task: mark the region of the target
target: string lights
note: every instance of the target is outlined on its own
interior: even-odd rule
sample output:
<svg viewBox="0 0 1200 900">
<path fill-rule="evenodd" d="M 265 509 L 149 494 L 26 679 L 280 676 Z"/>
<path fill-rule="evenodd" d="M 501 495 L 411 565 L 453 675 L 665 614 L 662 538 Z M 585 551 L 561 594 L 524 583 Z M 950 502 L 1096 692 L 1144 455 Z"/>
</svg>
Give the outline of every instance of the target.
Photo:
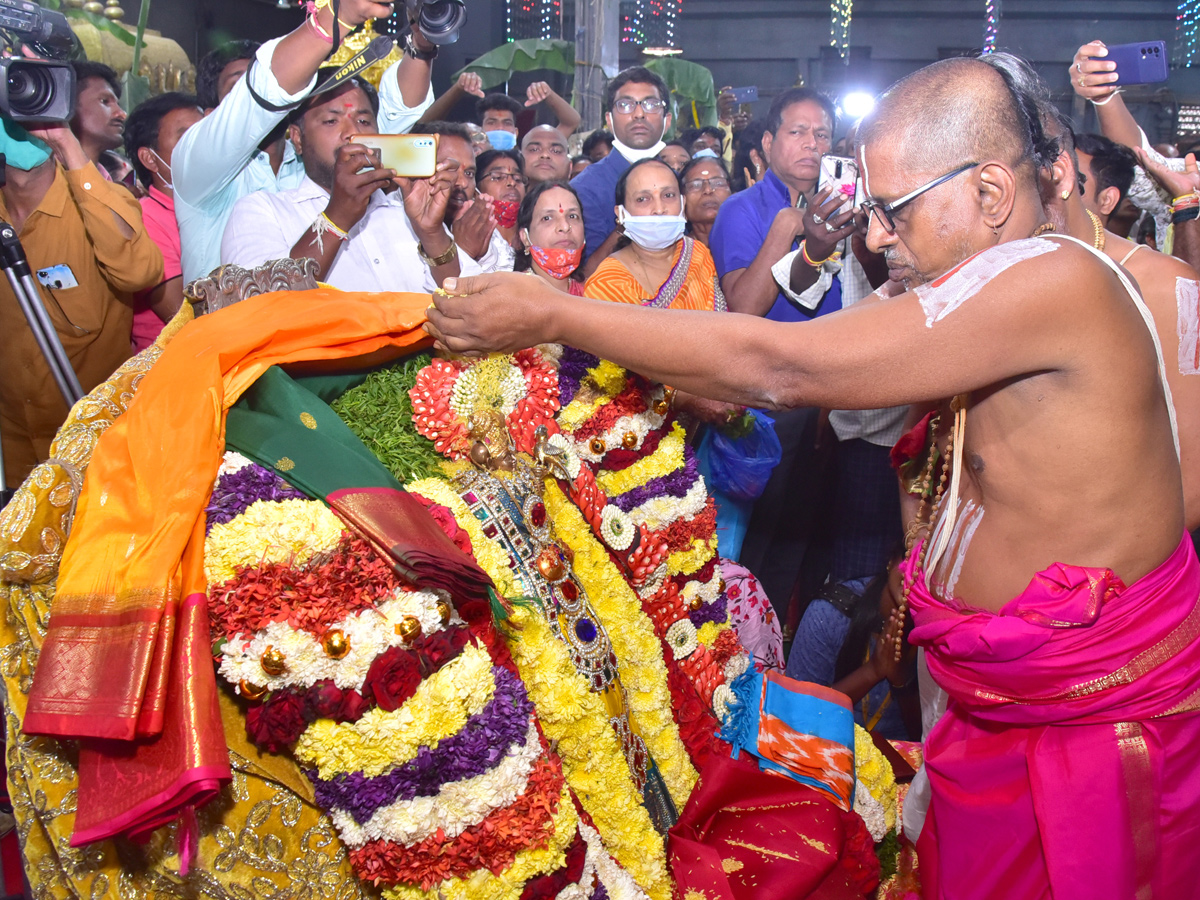
<svg viewBox="0 0 1200 900">
<path fill-rule="evenodd" d="M 676 21 L 682 6 L 682 0 L 622 0 L 620 6 L 621 28 L 621 41 L 646 47 L 669 48 L 676 48 Z"/>
<path fill-rule="evenodd" d="M 1002 10 L 1002 0 L 986 0 L 985 11 L 985 29 L 982 53 L 986 54 L 995 52 L 997 48 L 998 31 Z"/>
<path fill-rule="evenodd" d="M 508 41 L 533 38 L 551 38 L 560 37 L 562 30 L 562 0 L 506 0 L 506 37 Z"/>
<path fill-rule="evenodd" d="M 853 7 L 853 0 L 831 0 L 831 46 L 837 48 L 840 58 L 849 65 L 849 57 L 850 37 Z"/>
<path fill-rule="evenodd" d="M 1180 0 L 1177 9 L 1177 16 L 1176 35 L 1174 49 L 1174 64 L 1181 66 L 1190 67 L 1196 63 L 1198 37 L 1197 32 L 1200 15 L 1200 0 Z"/>
</svg>

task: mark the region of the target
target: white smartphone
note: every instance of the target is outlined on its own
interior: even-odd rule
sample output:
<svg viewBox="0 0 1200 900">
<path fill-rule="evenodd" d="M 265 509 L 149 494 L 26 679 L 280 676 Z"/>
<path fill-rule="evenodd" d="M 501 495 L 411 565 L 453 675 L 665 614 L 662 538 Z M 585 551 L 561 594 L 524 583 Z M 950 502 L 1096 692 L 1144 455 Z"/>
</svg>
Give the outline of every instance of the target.
<svg viewBox="0 0 1200 900">
<path fill-rule="evenodd" d="M 827 155 L 821 159 L 818 192 L 832 186 L 834 195 L 840 194 L 849 204 L 846 210 L 855 204 L 859 180 L 856 158 Z"/>
<path fill-rule="evenodd" d="M 381 167 L 395 170 L 397 176 L 423 178 L 431 177 L 435 173 L 438 141 L 438 135 L 412 134 L 377 134 L 365 135 L 353 136 L 353 141 L 379 152 Z"/>
</svg>

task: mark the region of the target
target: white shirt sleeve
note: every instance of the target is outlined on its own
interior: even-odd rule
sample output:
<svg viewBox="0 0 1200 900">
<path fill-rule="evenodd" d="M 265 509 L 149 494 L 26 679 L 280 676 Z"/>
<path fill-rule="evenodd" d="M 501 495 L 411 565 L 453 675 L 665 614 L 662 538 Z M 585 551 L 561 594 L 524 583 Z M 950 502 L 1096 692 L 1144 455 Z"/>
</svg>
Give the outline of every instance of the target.
<svg viewBox="0 0 1200 900">
<path fill-rule="evenodd" d="M 499 271 L 512 271 L 515 260 L 515 253 L 511 246 L 498 229 L 494 229 L 490 238 L 488 247 L 485 252 L 477 262 L 483 272 L 488 273 Z"/>
<path fill-rule="evenodd" d="M 267 261 L 290 257 L 292 247 L 298 238 L 290 237 L 278 217 L 268 192 L 258 191 L 243 197 L 234 205 L 222 237 L 220 259 L 222 264 L 233 264 L 249 269 L 262 265 Z M 330 233 L 325 239 L 336 241 L 336 237 Z"/>
<path fill-rule="evenodd" d="M 258 151 L 259 143 L 288 115 L 288 110 L 274 111 L 264 108 L 251 96 L 250 87 L 267 102 L 277 106 L 288 106 L 300 102 L 316 84 L 316 73 L 302 92 L 293 95 L 283 90 L 271 69 L 274 52 L 282 37 L 263 43 L 256 53 L 256 61 L 249 73 L 250 84 L 245 77 L 241 78 L 213 112 L 187 130 L 175 147 L 172 156 L 172 171 L 175 194 L 192 206 L 200 206 L 206 198 L 222 189 L 241 172 Z"/>
<path fill-rule="evenodd" d="M 379 87 L 380 110 L 378 117 L 378 127 L 381 134 L 396 134 L 407 133 L 432 104 L 435 99 L 431 83 L 425 100 L 416 107 L 408 107 L 404 102 L 397 79 L 397 72 L 403 58 L 389 67 L 382 77 Z"/>
<path fill-rule="evenodd" d="M 840 264 L 828 260 L 822 265 L 817 281 L 803 292 L 795 293 L 790 286 L 791 270 L 793 262 L 802 251 L 798 249 L 788 253 L 772 267 L 771 272 L 781 291 L 795 304 L 811 312 L 819 306 L 823 297 L 832 285 L 833 275 L 840 271 Z"/>
</svg>

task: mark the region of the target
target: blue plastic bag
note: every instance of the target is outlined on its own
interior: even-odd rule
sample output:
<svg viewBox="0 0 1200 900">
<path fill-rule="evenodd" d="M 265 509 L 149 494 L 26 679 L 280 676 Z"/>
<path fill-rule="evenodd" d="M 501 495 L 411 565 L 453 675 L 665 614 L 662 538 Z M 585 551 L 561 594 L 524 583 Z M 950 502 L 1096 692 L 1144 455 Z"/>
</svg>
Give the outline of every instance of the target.
<svg viewBox="0 0 1200 900">
<path fill-rule="evenodd" d="M 781 460 L 782 448 L 774 428 L 774 419 L 757 410 L 748 410 L 754 421 L 752 430 L 743 437 L 731 438 L 712 428 L 705 437 L 705 443 L 709 444 L 707 458 L 713 488 L 737 500 L 752 501 L 761 496 L 774 469 Z"/>
</svg>

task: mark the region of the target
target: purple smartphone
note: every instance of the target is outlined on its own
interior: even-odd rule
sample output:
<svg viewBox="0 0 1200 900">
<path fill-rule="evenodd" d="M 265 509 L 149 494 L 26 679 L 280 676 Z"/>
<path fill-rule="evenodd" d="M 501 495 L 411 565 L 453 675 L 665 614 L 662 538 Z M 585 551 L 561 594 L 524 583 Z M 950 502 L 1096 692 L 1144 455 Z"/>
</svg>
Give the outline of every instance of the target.
<svg viewBox="0 0 1200 900">
<path fill-rule="evenodd" d="M 1148 41 L 1146 42 L 1116 45 L 1108 47 L 1108 55 L 1102 59 L 1116 63 L 1117 85 L 1143 84 L 1165 82 L 1169 76 L 1169 61 L 1165 41 Z"/>
</svg>

